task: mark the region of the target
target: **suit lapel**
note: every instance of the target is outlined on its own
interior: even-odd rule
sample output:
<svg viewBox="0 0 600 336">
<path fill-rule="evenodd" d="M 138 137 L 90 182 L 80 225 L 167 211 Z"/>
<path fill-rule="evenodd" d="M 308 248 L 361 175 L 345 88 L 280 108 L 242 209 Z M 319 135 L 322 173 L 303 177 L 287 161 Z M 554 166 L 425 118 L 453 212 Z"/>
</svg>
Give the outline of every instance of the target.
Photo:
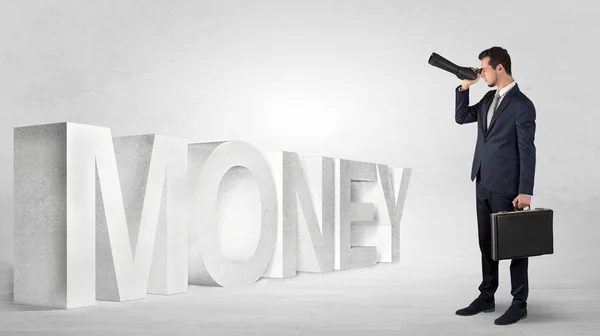
<svg viewBox="0 0 600 336">
<path fill-rule="evenodd" d="M 495 92 L 493 90 L 494 94 L 489 95 L 492 98 L 487 99 L 487 101 L 484 105 L 484 107 L 482 111 L 482 115 L 481 119 L 482 121 L 480 124 L 483 134 L 486 135 L 488 131 L 487 124 L 487 120 L 488 112 L 494 97 Z"/>
<path fill-rule="evenodd" d="M 505 110 L 506 106 L 510 103 L 511 97 L 510 95 L 506 95 L 502 100 L 495 113 L 494 113 L 490 122 L 490 127 L 489 125 L 488 131 L 494 126 L 495 122 L 500 114 Z"/>
<path fill-rule="evenodd" d="M 499 116 L 506 108 L 510 103 L 511 100 L 514 93 L 518 91 L 518 86 L 516 83 L 514 87 L 505 95 L 491 119 L 489 127 L 486 133 L 486 136 L 488 132 L 489 134 L 489 130 L 494 126 L 495 122 Z M 491 101 L 490 104 L 487 104 L 488 108 L 486 111 L 489 111 L 489 107 L 491 105 Z M 487 114 L 486 116 L 486 123 L 487 121 Z"/>
</svg>

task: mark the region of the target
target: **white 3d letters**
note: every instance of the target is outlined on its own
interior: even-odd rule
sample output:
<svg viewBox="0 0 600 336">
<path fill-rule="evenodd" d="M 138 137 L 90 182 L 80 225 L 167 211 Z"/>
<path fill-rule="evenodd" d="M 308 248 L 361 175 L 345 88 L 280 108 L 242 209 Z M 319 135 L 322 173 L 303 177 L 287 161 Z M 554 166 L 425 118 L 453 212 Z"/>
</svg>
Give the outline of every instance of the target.
<svg viewBox="0 0 600 336">
<path fill-rule="evenodd" d="M 106 128 L 67 123 L 15 128 L 15 302 L 32 305 L 61 308 L 74 308 L 94 305 L 96 299 L 122 301 L 144 298 L 147 290 L 160 295 L 187 292 L 187 228 L 185 205 L 187 201 L 187 141 L 159 136 L 140 136 L 115 139 L 116 156 L 110 131 Z M 126 186 L 123 198 L 121 184 Z M 120 176 L 128 181 L 120 184 Z"/>
<path fill-rule="evenodd" d="M 328 272 L 334 270 L 334 232 L 335 204 L 334 196 L 336 192 L 334 183 L 335 179 L 334 162 L 332 158 L 323 157 L 299 159 L 298 154 L 292 154 L 294 165 L 294 184 L 298 202 L 300 206 L 297 213 L 298 229 L 297 270 L 307 272 Z"/>
<path fill-rule="evenodd" d="M 339 192 L 336 193 L 335 202 L 337 216 L 335 222 L 335 258 L 334 269 L 339 270 L 369 266 L 377 264 L 377 250 L 375 246 L 351 246 L 353 227 L 363 224 L 368 224 L 374 221 L 375 209 L 373 203 L 365 203 L 358 201 L 355 188 L 355 183 L 375 182 L 377 175 L 375 164 L 339 159 L 335 159 L 336 179 L 336 185 L 339 186 Z"/>
<path fill-rule="evenodd" d="M 197 285 L 208 285 L 231 286 L 253 283 L 263 275 L 271 260 L 275 246 L 277 230 L 277 196 L 272 173 L 263 155 L 251 145 L 237 141 L 200 144 L 189 144 L 189 152 L 191 197 L 190 226 L 190 266 L 189 283 Z M 261 202 L 261 219 L 260 234 L 256 250 L 249 260 L 242 262 L 235 262 L 225 257 L 219 244 L 217 209 L 219 200 L 218 193 L 221 183 L 229 170 L 242 165 L 251 172 L 259 187 Z"/>
<path fill-rule="evenodd" d="M 411 168 L 390 169 L 387 165 L 377 164 L 378 181 L 364 185 L 361 191 L 358 192 L 358 199 L 362 202 L 374 204 L 376 208 L 374 221 L 362 223 L 353 228 L 351 244 L 355 246 L 377 246 L 377 262 L 399 262 L 399 241 L 400 243 L 399 227 L 403 211 L 409 181 L 411 172 Z M 397 198 L 395 192 L 398 191 Z"/>
<path fill-rule="evenodd" d="M 276 232 L 277 232 L 273 256 L 268 267 L 262 276 L 268 278 L 284 278 L 296 276 L 296 232 L 297 222 L 296 213 L 297 209 L 295 199 L 294 189 L 293 162 L 290 153 L 285 152 L 266 153 L 266 158 L 273 175 L 277 196 L 277 213 Z"/>
<path fill-rule="evenodd" d="M 334 247 L 334 172 L 333 159 L 320 157 L 300 159 L 296 153 L 286 152 L 279 152 L 266 154 L 274 175 L 279 196 L 278 203 L 279 210 L 277 243 L 274 255 L 268 270 L 262 277 L 283 278 L 296 276 L 296 271 L 315 272 L 333 271 Z"/>
<path fill-rule="evenodd" d="M 98 300 L 123 301 L 144 298 L 147 293 L 166 295 L 187 292 L 188 285 L 231 286 L 252 284 L 261 277 L 280 278 L 294 277 L 298 272 L 327 272 L 375 265 L 379 262 L 398 262 L 400 254 L 400 226 L 411 173 L 411 168 L 392 168 L 387 165 L 322 157 L 303 158 L 292 152 L 262 152 L 248 143 L 237 141 L 189 144 L 187 140 L 159 135 L 144 135 L 112 138 L 108 128 L 68 123 L 14 128 L 14 230 L 15 240 L 14 279 L 14 301 L 21 304 L 66 309 L 91 306 Z"/>
<path fill-rule="evenodd" d="M 164 295 L 187 292 L 187 228 L 186 213 L 187 199 L 187 141 L 156 135 L 135 136 L 114 138 L 114 152 L 109 132 L 104 131 L 102 136 L 93 139 L 90 131 L 80 137 L 96 141 L 97 147 L 79 146 L 83 141 L 72 145 L 73 160 L 85 163 L 96 161 L 97 172 L 96 197 L 96 262 L 97 266 L 96 281 L 96 298 L 101 300 L 124 301 L 145 298 L 145 292 Z M 73 172 L 73 176 L 90 175 L 89 166 Z M 94 195 L 83 195 L 90 198 Z"/>
</svg>

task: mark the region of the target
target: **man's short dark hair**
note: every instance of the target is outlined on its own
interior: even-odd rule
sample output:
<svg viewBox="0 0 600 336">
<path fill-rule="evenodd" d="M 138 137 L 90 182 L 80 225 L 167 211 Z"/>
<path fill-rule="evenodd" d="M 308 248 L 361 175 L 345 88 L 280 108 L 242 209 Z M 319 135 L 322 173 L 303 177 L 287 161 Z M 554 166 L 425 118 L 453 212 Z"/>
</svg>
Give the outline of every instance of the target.
<svg viewBox="0 0 600 336">
<path fill-rule="evenodd" d="M 508 75 L 512 75 L 511 70 L 511 59 L 506 49 L 496 46 L 485 50 L 480 53 L 478 58 L 481 60 L 486 57 L 489 57 L 489 65 L 495 70 L 498 64 L 502 64 L 505 70 Z"/>
</svg>

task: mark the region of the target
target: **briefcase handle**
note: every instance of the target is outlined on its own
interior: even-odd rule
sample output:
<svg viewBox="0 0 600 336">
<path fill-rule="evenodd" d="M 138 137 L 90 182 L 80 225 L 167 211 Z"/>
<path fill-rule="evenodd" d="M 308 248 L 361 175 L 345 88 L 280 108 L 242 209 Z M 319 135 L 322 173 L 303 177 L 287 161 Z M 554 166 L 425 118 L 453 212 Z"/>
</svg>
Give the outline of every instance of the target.
<svg viewBox="0 0 600 336">
<path fill-rule="evenodd" d="M 531 210 L 530 206 L 528 204 L 527 206 L 521 209 L 518 209 L 516 206 L 514 207 L 515 211 L 522 211 L 526 209 L 524 208 L 528 208 L 528 210 Z"/>
</svg>

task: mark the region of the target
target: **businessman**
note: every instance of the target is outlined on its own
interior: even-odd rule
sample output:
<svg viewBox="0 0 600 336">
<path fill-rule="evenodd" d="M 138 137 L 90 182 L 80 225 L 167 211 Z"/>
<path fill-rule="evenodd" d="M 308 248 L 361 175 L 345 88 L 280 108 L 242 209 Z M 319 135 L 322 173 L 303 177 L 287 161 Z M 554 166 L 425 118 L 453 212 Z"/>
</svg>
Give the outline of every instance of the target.
<svg viewBox="0 0 600 336">
<path fill-rule="evenodd" d="M 500 47 L 492 47 L 481 52 L 478 57 L 481 62 L 481 73 L 473 80 L 464 80 L 456 89 L 455 120 L 459 125 L 477 122 L 477 140 L 470 180 L 476 180 L 476 202 L 479 245 L 481 253 L 482 281 L 479 287 L 480 294 L 468 307 L 455 311 L 458 316 L 469 316 L 484 312 L 493 312 L 495 308 L 495 293 L 498 287 L 499 273 L 498 262 L 491 259 L 491 231 L 490 214 L 502 211 L 512 211 L 529 206 L 533 193 L 536 158 L 536 148 L 534 144 L 536 126 L 535 122 L 536 114 L 534 106 L 530 99 L 522 92 L 513 78 L 511 68 L 511 59 L 507 51 Z M 512 302 L 508 310 L 495 321 L 495 325 L 506 325 L 515 323 L 527 316 L 528 280 L 528 258 L 511 259 L 510 269 Z M 482 76 L 489 88 L 498 88 L 488 91 L 478 103 L 469 107 L 469 87 L 478 82 Z"/>
</svg>

